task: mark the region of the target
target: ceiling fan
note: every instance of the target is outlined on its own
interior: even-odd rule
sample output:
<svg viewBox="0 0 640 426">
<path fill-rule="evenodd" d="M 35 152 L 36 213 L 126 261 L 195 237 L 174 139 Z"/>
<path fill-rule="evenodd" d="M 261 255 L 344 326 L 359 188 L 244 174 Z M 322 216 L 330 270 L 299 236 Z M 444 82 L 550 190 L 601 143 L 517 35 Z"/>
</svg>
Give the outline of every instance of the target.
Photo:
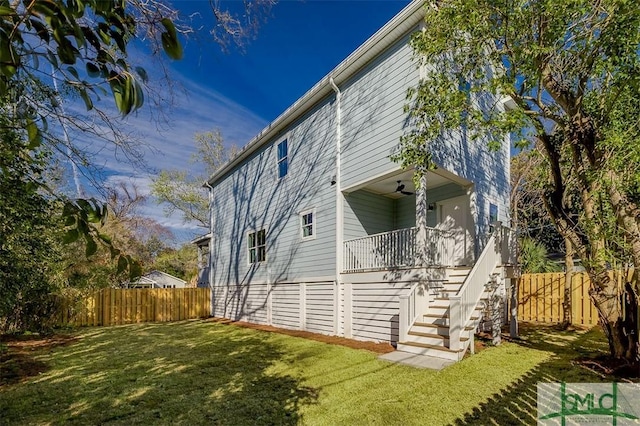
<svg viewBox="0 0 640 426">
<path fill-rule="evenodd" d="M 405 191 L 405 184 L 403 184 L 401 180 L 398 180 L 397 183 L 397 187 L 395 191 L 404 195 L 414 195 L 414 192 Z"/>
</svg>

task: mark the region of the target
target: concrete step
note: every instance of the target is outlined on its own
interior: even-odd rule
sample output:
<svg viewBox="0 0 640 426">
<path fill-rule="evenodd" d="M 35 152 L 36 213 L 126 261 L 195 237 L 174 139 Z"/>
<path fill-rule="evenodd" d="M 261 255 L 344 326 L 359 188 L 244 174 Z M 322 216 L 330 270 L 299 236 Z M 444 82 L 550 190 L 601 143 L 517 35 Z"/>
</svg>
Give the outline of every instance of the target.
<svg viewBox="0 0 640 426">
<path fill-rule="evenodd" d="M 416 354 L 420 354 L 440 358 L 457 361 L 461 359 L 464 354 L 462 350 L 457 351 L 453 351 L 445 347 L 443 347 L 415 342 L 410 342 L 398 342 L 397 350 Z"/>
</svg>

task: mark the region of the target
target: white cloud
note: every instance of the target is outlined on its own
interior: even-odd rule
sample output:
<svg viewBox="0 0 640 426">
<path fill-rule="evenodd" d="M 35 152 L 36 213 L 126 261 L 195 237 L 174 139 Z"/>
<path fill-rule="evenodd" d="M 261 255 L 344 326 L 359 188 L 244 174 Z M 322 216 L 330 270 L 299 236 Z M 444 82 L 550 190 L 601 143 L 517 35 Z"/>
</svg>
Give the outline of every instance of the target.
<svg viewBox="0 0 640 426">
<path fill-rule="evenodd" d="M 194 134 L 219 128 L 222 133 L 226 143 L 241 146 L 245 144 L 266 125 L 266 121 L 239 104 L 208 87 L 175 74 L 172 79 L 180 83 L 183 89 L 175 90 L 172 105 L 162 105 L 165 120 L 158 120 L 157 111 L 149 100 L 139 112 L 122 119 L 118 119 L 131 135 L 144 143 L 135 145 L 142 153 L 147 168 L 137 166 L 126 159 L 121 150 L 116 149 L 115 145 L 93 139 L 82 133 L 72 134 L 73 143 L 87 153 L 91 153 L 91 161 L 100 167 L 107 183 L 113 183 L 121 181 L 134 182 L 145 195 L 149 194 L 151 180 L 160 169 L 174 169 L 200 171 L 190 160 L 195 151 L 193 139 Z M 202 229 L 192 224 L 185 224 L 180 216 L 176 214 L 170 217 L 165 217 L 162 206 L 151 200 L 139 210 L 143 216 L 153 219 L 170 228 L 176 235 L 178 242 L 184 242 L 199 234 L 204 233 Z M 84 113 L 82 104 L 75 103 L 66 104 L 67 111 L 75 114 Z M 105 108 L 112 103 L 111 99 L 103 98 L 99 107 Z M 97 124 L 94 129 L 102 130 Z M 84 185 L 90 186 L 85 178 Z M 92 192 L 87 186 L 86 190 Z"/>
</svg>

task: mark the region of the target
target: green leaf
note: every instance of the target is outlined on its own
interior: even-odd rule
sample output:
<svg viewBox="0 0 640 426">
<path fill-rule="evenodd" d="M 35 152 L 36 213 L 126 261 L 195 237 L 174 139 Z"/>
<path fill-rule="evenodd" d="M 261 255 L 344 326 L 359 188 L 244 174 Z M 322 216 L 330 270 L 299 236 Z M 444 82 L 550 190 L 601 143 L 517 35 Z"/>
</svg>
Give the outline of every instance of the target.
<svg viewBox="0 0 640 426">
<path fill-rule="evenodd" d="M 70 215 L 66 217 L 65 222 L 65 226 L 71 226 L 75 224 L 76 222 L 76 218 L 73 216 Z"/>
<path fill-rule="evenodd" d="M 97 252 L 98 247 L 96 243 L 93 238 L 89 236 L 86 240 L 86 247 L 85 254 L 87 258 L 91 256 Z"/>
<path fill-rule="evenodd" d="M 6 6 L 0 6 L 0 16 L 10 16 L 15 14 L 16 13 L 14 9 L 10 7 Z"/>
<path fill-rule="evenodd" d="M 133 280 L 140 277 L 142 274 L 142 268 L 139 262 L 136 261 L 130 258 L 129 261 L 129 280 Z"/>
<path fill-rule="evenodd" d="M 169 18 L 162 18 L 161 23 L 165 28 L 167 32 L 173 39 L 177 39 L 177 32 L 173 23 Z"/>
<path fill-rule="evenodd" d="M 32 150 L 36 148 L 41 145 L 42 140 L 42 136 L 35 122 L 31 119 L 29 119 L 26 126 L 28 137 L 29 142 L 28 149 Z"/>
<path fill-rule="evenodd" d="M 176 38 L 171 36 L 169 33 L 165 32 L 166 33 L 162 33 L 161 39 L 164 50 L 171 59 L 178 60 L 182 59 L 183 54 L 182 47 L 180 43 Z"/>
<path fill-rule="evenodd" d="M 17 67 L 19 64 L 19 60 L 17 56 L 13 46 L 9 40 L 3 32 L 0 32 L 2 36 L 0 39 L 0 73 L 7 77 L 7 78 L 11 78 L 17 71 Z"/>
<path fill-rule="evenodd" d="M 100 68 L 92 62 L 87 62 L 86 67 L 87 73 L 90 77 L 95 78 L 99 77 L 101 72 L 100 73 Z"/>
<path fill-rule="evenodd" d="M 134 68 L 136 72 L 140 77 L 144 83 L 147 83 L 148 81 L 148 75 L 145 69 L 139 66 Z"/>
<path fill-rule="evenodd" d="M 72 74 L 75 79 L 78 80 L 79 80 L 79 76 L 77 70 L 73 67 L 67 67 L 67 71 L 68 70 L 70 74 Z"/>
<path fill-rule="evenodd" d="M 63 242 L 64 244 L 68 244 L 74 242 L 78 239 L 79 235 L 79 232 L 77 228 L 73 228 L 73 229 L 68 230 L 63 237 Z"/>
<path fill-rule="evenodd" d="M 93 109 L 93 103 L 88 94 L 85 88 L 84 87 L 79 90 L 79 92 L 81 97 L 85 103 L 85 104 L 87 111 L 89 111 Z"/>
<path fill-rule="evenodd" d="M 64 38 L 62 44 L 59 45 L 57 49 L 57 53 L 62 63 L 72 65 L 77 61 L 75 56 L 76 50 L 66 38 Z"/>
<path fill-rule="evenodd" d="M 128 261 L 126 257 L 122 255 L 120 255 L 118 259 L 117 268 L 117 272 L 118 274 L 121 273 L 126 270 L 128 265 Z"/>
</svg>

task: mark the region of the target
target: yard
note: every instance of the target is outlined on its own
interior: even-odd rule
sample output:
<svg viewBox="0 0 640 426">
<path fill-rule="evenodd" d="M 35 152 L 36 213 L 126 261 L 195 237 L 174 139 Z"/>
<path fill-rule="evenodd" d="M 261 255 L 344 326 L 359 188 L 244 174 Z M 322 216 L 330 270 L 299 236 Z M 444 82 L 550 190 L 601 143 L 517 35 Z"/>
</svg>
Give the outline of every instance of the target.
<svg viewBox="0 0 640 426">
<path fill-rule="evenodd" d="M 526 329 L 522 340 L 488 348 L 440 372 L 415 369 L 378 360 L 374 352 L 204 320 L 80 329 L 68 336 L 59 335 L 47 341 L 28 339 L 0 342 L 0 424 L 221 424 L 225 425 L 262 424 L 399 424 L 403 425 L 474 424 L 536 424 L 536 383 L 540 381 L 612 381 L 571 363 L 576 359 L 607 351 L 606 340 L 599 331 L 579 332 L 557 332 L 547 327 Z"/>
</svg>

